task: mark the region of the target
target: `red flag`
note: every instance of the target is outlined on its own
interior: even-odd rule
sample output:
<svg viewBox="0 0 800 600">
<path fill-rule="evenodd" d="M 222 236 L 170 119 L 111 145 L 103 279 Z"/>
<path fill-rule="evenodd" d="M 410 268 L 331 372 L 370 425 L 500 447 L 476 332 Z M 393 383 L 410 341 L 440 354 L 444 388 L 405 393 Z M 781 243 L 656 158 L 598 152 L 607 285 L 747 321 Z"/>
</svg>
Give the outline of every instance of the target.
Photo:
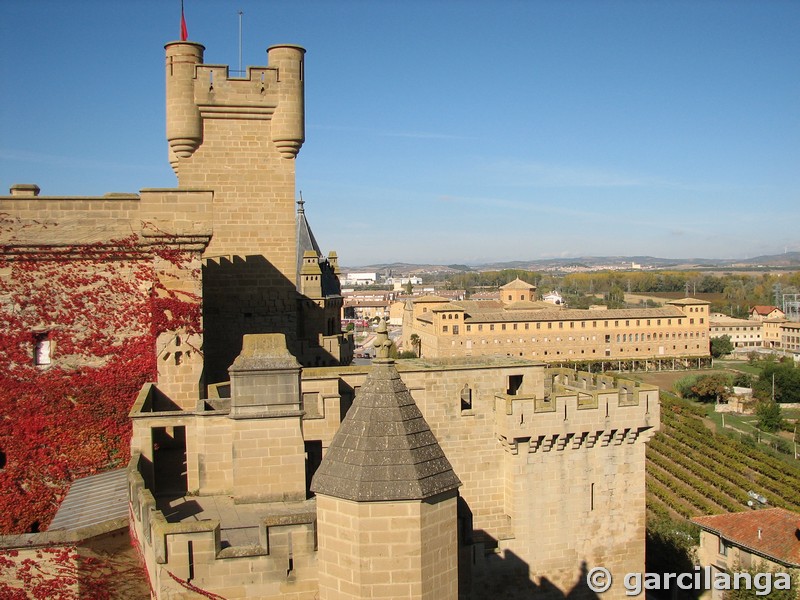
<svg viewBox="0 0 800 600">
<path fill-rule="evenodd" d="M 188 38 L 188 33 L 185 19 L 184 15 L 184 11 L 183 0 L 181 3 L 181 41 L 186 41 Z"/>
</svg>

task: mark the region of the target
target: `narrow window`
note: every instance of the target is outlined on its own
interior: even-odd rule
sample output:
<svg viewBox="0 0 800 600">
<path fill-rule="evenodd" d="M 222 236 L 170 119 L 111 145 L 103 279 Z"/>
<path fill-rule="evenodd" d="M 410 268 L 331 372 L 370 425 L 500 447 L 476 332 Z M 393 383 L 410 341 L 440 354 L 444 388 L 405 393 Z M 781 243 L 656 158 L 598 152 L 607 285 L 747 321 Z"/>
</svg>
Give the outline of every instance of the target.
<svg viewBox="0 0 800 600">
<path fill-rule="evenodd" d="M 294 569 L 293 551 L 292 538 L 292 533 L 287 533 L 288 543 L 288 559 L 287 572 L 287 576 L 291 575 Z"/>
<path fill-rule="evenodd" d="M 310 489 L 313 476 L 320 465 L 322 460 L 322 440 L 309 440 L 304 442 L 305 456 L 305 473 L 306 495 L 307 500 L 315 495 Z"/>
<path fill-rule="evenodd" d="M 43 333 L 35 336 L 34 364 L 38 366 L 42 366 L 51 364 L 51 343 L 48 333 Z"/>
<path fill-rule="evenodd" d="M 194 570 L 194 560 L 193 541 L 187 541 L 188 566 L 188 575 L 187 582 L 189 582 L 193 579 L 195 575 Z"/>
<path fill-rule="evenodd" d="M 507 395 L 516 395 L 518 391 L 522 384 L 523 379 L 523 375 L 509 375 L 507 381 L 508 386 L 507 389 Z"/>
<path fill-rule="evenodd" d="M 472 391 L 466 383 L 460 392 L 461 408 L 462 411 L 472 409 Z"/>
</svg>

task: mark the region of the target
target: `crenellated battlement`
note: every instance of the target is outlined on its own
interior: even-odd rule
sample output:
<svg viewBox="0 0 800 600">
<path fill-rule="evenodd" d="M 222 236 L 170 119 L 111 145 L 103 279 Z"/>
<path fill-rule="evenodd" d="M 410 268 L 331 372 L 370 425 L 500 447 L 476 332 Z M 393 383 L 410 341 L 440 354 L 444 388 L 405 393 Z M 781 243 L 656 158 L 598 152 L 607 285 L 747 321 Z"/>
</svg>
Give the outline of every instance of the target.
<svg viewBox="0 0 800 600">
<path fill-rule="evenodd" d="M 588 448 L 592 448 L 597 444 L 604 446 L 611 444 L 633 443 L 638 440 L 647 441 L 652 433 L 642 437 L 644 431 L 655 432 L 659 422 L 658 388 L 633 381 L 564 369 L 547 369 L 545 377 L 545 396 L 495 394 L 495 415 L 497 436 L 505 449 L 516 454 L 521 444 L 527 452 Z"/>
<path fill-rule="evenodd" d="M 166 45 L 167 134 L 170 150 L 170 161 L 177 174 L 182 159 L 189 159 L 207 139 L 205 119 L 271 120 L 271 142 L 283 158 L 294 158 L 304 140 L 304 48 L 292 45 L 274 46 L 268 49 L 268 66 L 247 68 L 247 77 L 231 77 L 228 65 L 203 64 L 204 46 L 190 42 L 173 42 Z"/>
<path fill-rule="evenodd" d="M 316 561 L 316 509 L 314 500 L 290 506 L 251 505 L 246 512 L 259 515 L 244 527 L 235 521 L 237 508 L 206 499 L 207 507 L 198 503 L 205 499 L 186 500 L 173 510 L 161 499 L 157 499 L 146 486 L 142 471 L 142 457 L 135 452 L 128 467 L 128 482 L 132 528 L 143 550 L 142 554 L 151 584 L 163 596 L 182 589 L 180 581 L 190 581 L 203 587 L 223 588 L 233 572 L 245 565 L 248 570 L 258 574 L 248 583 L 255 588 L 264 589 L 274 582 L 274 587 L 295 585 L 297 571 L 306 579 Z M 195 510 L 200 520 L 176 522 L 170 514 Z"/>
</svg>

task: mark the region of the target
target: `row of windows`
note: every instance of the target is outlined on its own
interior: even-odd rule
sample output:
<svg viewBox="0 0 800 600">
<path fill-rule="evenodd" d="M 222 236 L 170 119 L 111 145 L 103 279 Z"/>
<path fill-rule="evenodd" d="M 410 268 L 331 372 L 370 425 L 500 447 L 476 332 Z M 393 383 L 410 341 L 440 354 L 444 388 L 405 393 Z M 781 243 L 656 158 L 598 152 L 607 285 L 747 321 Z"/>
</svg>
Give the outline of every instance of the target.
<svg viewBox="0 0 800 600">
<path fill-rule="evenodd" d="M 616 334 L 616 343 L 633 343 L 638 342 L 677 339 L 698 339 L 707 337 L 705 332 L 674 332 L 670 335 L 669 333 L 665 334 Z M 582 336 L 579 338 L 570 336 L 566 338 L 557 337 L 553 338 L 545 337 L 541 338 L 531 337 L 529 342 L 534 343 L 538 341 L 543 343 L 556 342 L 582 342 L 597 341 L 597 336 Z M 604 335 L 604 343 L 612 343 L 612 335 Z M 526 338 L 519 338 L 518 343 L 523 344 L 527 343 Z M 506 339 L 505 343 L 514 343 L 514 339 Z M 501 340 L 495 339 L 494 344 L 501 343 Z M 487 344 L 486 339 L 480 343 Z"/>
<path fill-rule="evenodd" d="M 541 356 L 546 356 L 575 355 L 575 351 L 571 350 L 563 352 L 559 350 L 554 351 L 550 350 L 544 350 Z M 652 347 L 643 348 L 635 347 L 632 352 L 644 352 L 649 355 L 653 355 L 654 351 Z M 618 351 L 621 355 L 629 354 L 632 350 L 631 349 L 619 348 Z M 611 350 L 607 348 L 603 354 L 607 357 L 611 357 Z M 537 352 L 533 351 L 530 356 L 537 356 Z M 673 345 L 672 350 L 677 351 L 677 345 Z M 684 350 L 688 350 L 690 345 L 684 345 Z M 596 349 L 592 349 L 591 353 L 596 355 Z M 693 349 L 700 349 L 700 345 L 696 345 Z M 585 355 L 585 351 L 581 349 L 580 354 Z M 523 356 L 521 352 L 519 356 Z"/>
<path fill-rule="evenodd" d="M 530 329 L 531 323 L 513 323 L 511 324 L 501 323 L 499 329 L 505 331 L 510 326 L 512 330 L 518 330 L 521 324 L 526 331 Z M 641 320 L 636 318 L 634 326 L 642 326 L 642 321 L 645 321 L 645 326 L 652 326 L 651 319 Z M 671 326 L 673 319 L 656 319 L 656 326 L 662 326 L 662 321 L 666 321 L 666 326 Z M 494 331 L 496 324 L 492 323 L 486 325 L 489 331 Z M 483 331 L 485 324 L 476 324 L 477 331 Z M 473 325 L 467 323 L 466 328 L 466 332 L 472 332 Z M 624 327 L 631 327 L 631 320 L 624 320 Z M 580 328 L 587 328 L 587 321 L 580 321 Z M 542 329 L 542 322 L 535 322 L 535 329 Z M 553 329 L 553 322 L 546 322 L 546 329 Z M 568 329 L 575 329 L 575 321 L 570 321 Z M 558 329 L 565 329 L 564 322 L 558 322 Z M 621 327 L 619 320 L 615 320 L 613 327 Z M 592 321 L 591 328 L 597 328 L 598 321 Z M 679 318 L 676 322 L 678 326 L 683 325 L 683 319 Z M 610 321 L 603 321 L 604 327 L 608 329 Z M 704 318 L 699 318 L 699 324 L 704 324 Z M 694 324 L 695 320 L 689 318 L 689 324 Z"/>
</svg>

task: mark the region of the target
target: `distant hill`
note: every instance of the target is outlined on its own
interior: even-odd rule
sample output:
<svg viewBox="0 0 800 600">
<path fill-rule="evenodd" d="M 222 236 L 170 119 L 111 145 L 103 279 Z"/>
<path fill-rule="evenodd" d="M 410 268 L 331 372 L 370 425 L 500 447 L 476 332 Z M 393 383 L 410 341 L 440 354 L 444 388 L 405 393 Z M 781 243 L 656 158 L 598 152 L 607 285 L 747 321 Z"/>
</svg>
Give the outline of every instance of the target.
<svg viewBox="0 0 800 600">
<path fill-rule="evenodd" d="M 632 268 L 633 264 L 645 269 L 706 269 L 710 268 L 723 269 L 746 268 L 800 268 L 800 252 L 788 252 L 775 255 L 767 255 L 744 259 L 716 259 L 698 258 L 680 259 L 645 256 L 623 256 L 552 258 L 487 263 L 470 265 L 460 264 L 443 265 L 406 263 L 402 262 L 373 264 L 364 266 L 342 267 L 344 271 L 370 271 L 383 272 L 390 270 L 396 273 L 441 273 L 511 269 L 534 270 L 557 270 L 570 271 L 607 268 L 612 269 Z"/>
</svg>

